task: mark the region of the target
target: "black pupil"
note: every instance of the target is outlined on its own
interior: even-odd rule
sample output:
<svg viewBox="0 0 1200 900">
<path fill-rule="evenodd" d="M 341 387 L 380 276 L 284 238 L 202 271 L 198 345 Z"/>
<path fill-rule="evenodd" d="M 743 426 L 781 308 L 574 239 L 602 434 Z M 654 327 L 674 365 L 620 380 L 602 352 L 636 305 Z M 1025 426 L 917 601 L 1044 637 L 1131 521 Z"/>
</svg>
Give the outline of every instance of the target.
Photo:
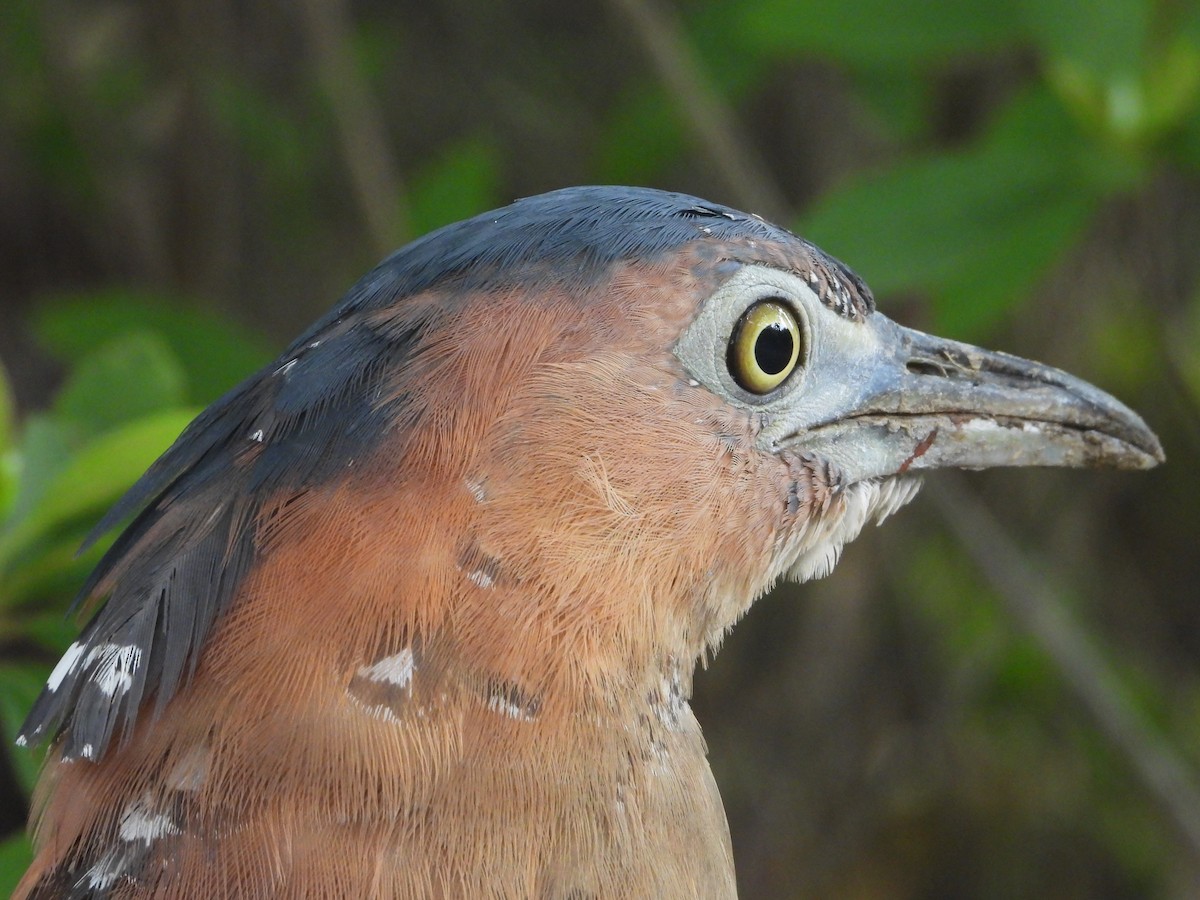
<svg viewBox="0 0 1200 900">
<path fill-rule="evenodd" d="M 756 363 L 763 372 L 769 375 L 775 375 L 783 371 L 791 360 L 793 349 L 793 338 L 791 332 L 780 323 L 772 323 L 762 330 L 755 340 L 754 353 Z"/>
</svg>

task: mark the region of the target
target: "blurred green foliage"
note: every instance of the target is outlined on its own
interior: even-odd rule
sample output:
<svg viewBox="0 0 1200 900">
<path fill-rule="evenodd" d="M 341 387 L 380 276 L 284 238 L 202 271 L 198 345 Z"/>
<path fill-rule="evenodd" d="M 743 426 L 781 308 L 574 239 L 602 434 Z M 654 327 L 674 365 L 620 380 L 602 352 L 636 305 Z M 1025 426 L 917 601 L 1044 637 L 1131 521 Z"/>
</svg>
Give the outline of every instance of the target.
<svg viewBox="0 0 1200 900">
<path fill-rule="evenodd" d="M 86 532 L 202 406 L 268 360 L 267 346 L 245 322 L 272 323 L 270 312 L 233 317 L 203 311 L 178 299 L 197 292 L 229 309 L 268 283 L 278 304 L 319 280 L 317 296 L 356 277 L 390 236 L 370 233 L 342 170 L 337 123 L 369 121 L 371 109 L 344 110 L 316 76 L 287 85 L 277 70 L 216 51 L 215 31 L 203 28 L 174 70 L 138 10 L 113 2 L 74 17 L 74 45 L 58 30 L 72 14 L 63 4 L 17 0 L 0 6 L 0 116 L 13 154 L 101 257 L 120 243 L 136 276 L 37 286 L 26 320 L 36 345 L 67 373 L 45 409 L 17 410 L 9 374 L 0 369 L 0 719 L 8 743 L 74 627 L 61 614 L 111 536 L 76 556 Z M 843 118 L 805 136 L 827 145 L 824 180 L 810 185 L 785 161 L 806 146 L 790 146 L 768 174 L 801 209 L 792 225 L 859 271 L 881 297 L 919 298 L 921 314 L 943 333 L 981 342 L 1017 322 L 1055 271 L 1081 252 L 1116 204 L 1147 205 L 1165 176 L 1194 188 L 1200 175 L 1200 9 L 1188 2 L 1054 0 L 714 0 L 680 7 L 681 43 L 702 70 L 715 101 L 755 120 L 737 140 L 750 147 L 770 130 L 772 104 L 816 70 L 837 86 L 827 106 Z M 727 793 L 745 891 L 766 896 L 1191 897 L 1200 865 L 1186 856 L 1104 739 L 1080 721 L 1043 648 L 1014 628 L 996 599 L 943 536 L 907 536 L 869 568 L 873 587 L 895 598 L 929 658 L 906 671 L 907 689 L 864 681 L 863 695 L 843 693 L 836 718 L 799 699 L 789 713 L 730 694 L 728 718 L 790 715 L 821 726 L 832 747 L 843 734 L 829 722 L 851 717 L 909 734 L 894 718 L 905 702 L 940 711 L 933 764 L 904 766 L 884 799 L 852 778 L 859 819 L 890 824 L 841 831 L 841 844 L 821 844 L 819 826 L 787 840 L 755 829 L 775 815 L 825 822 L 847 807 L 844 768 L 886 773 L 888 753 L 858 743 L 842 764 L 814 745 L 808 773 L 790 773 L 771 799 L 771 744 L 714 733 L 714 756 Z M 404 220 L 415 235 L 557 182 L 541 183 L 542 169 L 573 180 L 662 184 L 738 203 L 738 186 L 722 179 L 694 134 L 688 100 L 636 65 L 610 91 L 592 96 L 552 37 L 542 39 L 535 59 L 484 54 L 467 10 L 490 22 L 482 3 L 441 6 L 445 41 L 459 40 L 482 67 L 456 116 L 447 80 L 419 92 L 417 58 L 431 62 L 402 12 L 367 3 L 355 8 L 346 59 L 397 146 Z M 1070 295 L 1075 344 L 1095 376 L 1137 399 L 1175 393 L 1179 419 L 1194 418 L 1200 390 L 1200 295 L 1149 304 L 1135 265 L 1104 270 L 1105 292 Z M 1128 651 L 1161 667 L 1120 668 L 1132 703 L 1195 764 L 1200 731 L 1200 684 L 1185 641 L 1155 653 L 1149 636 Z M 134 205 L 137 160 L 161 156 L 161 137 L 187 110 L 204 131 L 176 147 L 185 174 L 223 154 L 229 180 L 186 185 L 205 214 L 194 231 L 171 237 L 170 217 Z M 1016 510 L 1034 529 L 1061 512 L 1075 531 L 1090 535 L 1119 514 L 1138 524 L 1169 513 L 1139 512 L 1105 486 L 1104 507 L 1072 506 L 1058 492 Z M 993 84 L 963 127 L 946 128 L 938 96 L 959 72 Z M 28 860 L 29 842 L 17 832 L 0 845 L 0 891 L 13 886 Z M 754 665 L 750 622 L 715 666 L 730 683 Z M 27 798 L 37 769 L 33 752 L 9 752 L 11 779 Z M 264 209 L 253 242 L 232 225 L 254 202 Z M 495 83 L 511 101 L 495 120 L 477 121 Z M 629 39 L 623 21 L 594 36 L 601 51 Z M 1186 533 L 1196 494 L 1169 490 Z M 231 244 L 252 260 L 238 276 L 221 260 Z M 281 319 L 297 330 L 317 309 L 298 303 Z M 513 19 L 502 42 L 541 37 Z M 878 659 L 906 651 L 901 640 L 862 671 L 895 674 Z M 776 617 L 785 635 L 822 621 Z M 1119 580 L 1127 596 L 1162 572 Z M 1119 522 L 1103 535 L 1116 545 L 1135 530 Z M 536 136 L 523 145 L 501 133 L 505 124 Z M 801 848 L 789 865 L 776 860 L 778 845 Z M 221 206 L 232 185 L 243 185 L 240 202 Z M 1180 546 L 1162 532 L 1140 545 Z M 783 758 L 794 759 L 798 737 L 790 732 Z"/>
</svg>

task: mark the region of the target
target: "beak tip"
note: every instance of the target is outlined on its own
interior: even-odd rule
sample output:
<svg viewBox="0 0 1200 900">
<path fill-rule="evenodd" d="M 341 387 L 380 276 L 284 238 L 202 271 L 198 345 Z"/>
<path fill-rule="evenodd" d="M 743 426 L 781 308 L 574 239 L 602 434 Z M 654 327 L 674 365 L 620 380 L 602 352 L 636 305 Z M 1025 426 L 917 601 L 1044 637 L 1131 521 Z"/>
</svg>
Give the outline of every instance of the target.
<svg viewBox="0 0 1200 900">
<path fill-rule="evenodd" d="M 1113 432 L 1127 448 L 1126 459 L 1121 467 L 1139 470 L 1148 470 L 1166 462 L 1166 457 L 1160 439 L 1137 414 L 1121 406 L 1121 412 L 1125 413 L 1120 418 L 1125 428 Z"/>
<path fill-rule="evenodd" d="M 1166 462 L 1166 457 L 1162 446 L 1156 435 L 1151 434 L 1152 443 L 1145 455 L 1145 459 L 1140 468 L 1145 469 L 1153 468 Z"/>
<path fill-rule="evenodd" d="M 1118 469 L 1144 471 L 1165 463 L 1166 457 L 1158 437 L 1148 429 L 1139 429 L 1135 435 L 1118 437 L 1113 445 L 1114 436 L 1110 436 L 1104 441 L 1111 449 L 1101 454 L 1093 464 L 1103 467 L 1108 466 Z"/>
</svg>

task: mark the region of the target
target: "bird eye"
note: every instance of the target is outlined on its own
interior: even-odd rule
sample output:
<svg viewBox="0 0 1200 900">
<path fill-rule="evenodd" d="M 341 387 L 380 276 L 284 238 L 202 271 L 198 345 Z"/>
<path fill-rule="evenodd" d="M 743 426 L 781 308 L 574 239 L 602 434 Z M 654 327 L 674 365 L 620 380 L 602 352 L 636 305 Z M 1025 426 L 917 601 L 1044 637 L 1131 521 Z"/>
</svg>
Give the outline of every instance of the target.
<svg viewBox="0 0 1200 900">
<path fill-rule="evenodd" d="M 782 300 L 769 299 L 753 304 L 742 316 L 734 329 L 727 353 L 727 362 L 730 373 L 738 385 L 750 393 L 758 395 L 766 394 L 781 384 L 795 370 L 800 355 L 802 336 L 801 328 L 794 313 Z"/>
</svg>

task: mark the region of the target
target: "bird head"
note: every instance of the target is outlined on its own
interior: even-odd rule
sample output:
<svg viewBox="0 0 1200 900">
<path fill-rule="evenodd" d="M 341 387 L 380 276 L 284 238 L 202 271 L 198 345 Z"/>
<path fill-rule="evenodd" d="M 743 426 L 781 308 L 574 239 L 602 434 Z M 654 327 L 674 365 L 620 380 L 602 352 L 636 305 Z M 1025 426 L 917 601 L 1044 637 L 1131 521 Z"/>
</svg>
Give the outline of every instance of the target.
<svg viewBox="0 0 1200 900">
<path fill-rule="evenodd" d="M 713 645 L 754 599 L 784 574 L 799 581 L 828 573 L 846 542 L 911 499 L 925 469 L 1024 465 L 1150 467 L 1163 458 L 1157 440 L 1137 415 L 1105 393 L 1059 370 L 903 328 L 880 313 L 862 280 L 812 244 L 756 217 L 692 197 L 644 189 L 594 187 L 543 194 L 431 233 L 383 261 L 277 359 L 203 413 L 96 529 L 96 534 L 137 513 L 84 587 L 84 597 L 108 599 L 60 665 L 25 727 L 27 737 L 63 729 L 66 756 L 99 757 L 118 724 L 128 733 L 150 695 L 160 710 L 205 657 L 217 669 L 250 670 L 254 659 L 294 657 L 297 645 L 347 671 L 419 644 L 423 660 L 543 702 L 563 676 L 583 678 L 569 694 L 690 661 Z M 287 668 L 271 664 L 262 677 L 290 684 Z"/>
</svg>

